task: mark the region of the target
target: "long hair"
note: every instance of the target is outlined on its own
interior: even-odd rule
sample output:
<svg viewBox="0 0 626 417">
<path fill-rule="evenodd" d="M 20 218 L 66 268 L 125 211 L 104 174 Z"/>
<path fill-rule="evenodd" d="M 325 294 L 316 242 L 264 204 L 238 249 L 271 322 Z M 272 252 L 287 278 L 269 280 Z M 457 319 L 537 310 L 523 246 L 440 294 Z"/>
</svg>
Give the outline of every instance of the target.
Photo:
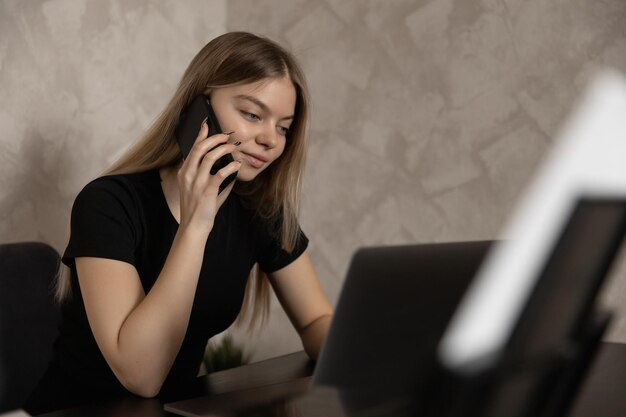
<svg viewBox="0 0 626 417">
<path fill-rule="evenodd" d="M 257 216 L 267 219 L 281 218 L 281 247 L 290 252 L 295 246 L 299 231 L 297 217 L 304 166 L 309 114 L 309 94 L 304 75 L 295 59 L 288 51 L 269 39 L 245 32 L 230 32 L 213 39 L 200 50 L 186 69 L 174 94 L 166 107 L 136 144 L 123 155 L 106 171 L 104 175 L 140 172 L 175 165 L 181 162 L 182 156 L 174 134 L 181 112 L 200 93 L 209 94 L 212 89 L 256 82 L 269 78 L 289 77 L 296 91 L 296 102 L 294 118 L 288 134 L 283 154 L 251 182 L 237 182 L 234 190 L 249 208 L 254 209 Z M 236 322 L 240 323 L 250 315 L 250 328 L 260 319 L 263 323 L 269 312 L 269 284 L 266 275 L 255 265 L 252 269 L 246 290 L 242 311 Z M 58 279 L 57 298 L 64 299 L 69 293 L 69 277 L 65 274 Z"/>
</svg>

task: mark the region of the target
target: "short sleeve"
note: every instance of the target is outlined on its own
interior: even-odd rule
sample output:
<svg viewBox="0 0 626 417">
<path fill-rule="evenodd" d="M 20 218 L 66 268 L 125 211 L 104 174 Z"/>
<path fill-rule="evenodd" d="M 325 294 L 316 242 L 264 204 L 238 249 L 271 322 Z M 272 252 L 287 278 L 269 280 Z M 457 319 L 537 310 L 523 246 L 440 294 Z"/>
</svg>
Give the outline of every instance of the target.
<svg viewBox="0 0 626 417">
<path fill-rule="evenodd" d="M 298 235 L 294 249 L 290 252 L 285 251 L 280 244 L 279 233 L 268 222 L 262 226 L 260 236 L 257 237 L 257 244 L 258 262 L 261 270 L 267 273 L 272 273 L 285 267 L 295 260 L 305 251 L 308 246 L 309 239 L 299 227 Z"/>
<path fill-rule="evenodd" d="M 138 238 L 137 205 L 129 188 L 125 186 L 123 182 L 103 177 L 88 184 L 79 194 L 75 200 L 71 215 L 71 232 L 69 242 L 63 256 L 63 262 L 70 267 L 74 267 L 74 258 L 86 256 L 119 260 L 135 265 L 135 249 Z"/>
</svg>

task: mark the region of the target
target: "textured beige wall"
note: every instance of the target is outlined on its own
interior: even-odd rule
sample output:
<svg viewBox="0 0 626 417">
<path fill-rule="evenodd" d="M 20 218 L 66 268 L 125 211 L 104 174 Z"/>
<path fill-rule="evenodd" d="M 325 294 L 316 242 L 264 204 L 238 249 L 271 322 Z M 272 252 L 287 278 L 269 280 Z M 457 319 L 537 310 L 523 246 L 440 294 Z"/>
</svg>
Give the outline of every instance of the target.
<svg viewBox="0 0 626 417">
<path fill-rule="evenodd" d="M 146 127 L 157 115 L 171 95 L 188 62 L 204 43 L 225 30 L 226 1 L 212 1 L 209 8 L 204 0 L 186 1 L 183 8 L 178 1 L 68 0 L 35 1 L 3 0 L 0 4 L 0 237 L 2 241 L 33 239 L 43 240 L 62 250 L 66 242 L 70 208 L 75 195 L 85 183 L 104 170 Z"/>
<path fill-rule="evenodd" d="M 310 81 L 314 106 L 302 223 L 311 240 L 311 252 L 324 287 L 334 303 L 353 250 L 362 245 L 496 238 L 506 217 L 589 77 L 600 67 L 611 66 L 626 71 L 626 4 L 621 0 L 423 0 L 315 1 L 293 0 L 170 1 L 74 0 L 31 1 L 5 0 L 0 3 L 0 225 L 1 241 L 36 239 L 47 241 L 62 250 L 71 201 L 78 190 L 117 156 L 150 123 L 170 95 L 187 62 L 205 41 L 226 30 L 246 30 L 267 35 L 289 47 L 301 60 Z M 299 343 L 285 316 L 275 304 L 270 326 L 256 336 L 237 335 L 257 359 L 299 349 Z M 626 284 L 617 276 L 608 298 L 617 307 L 626 302 Z M 626 322 L 618 320 L 610 339 L 626 341 Z"/>
</svg>

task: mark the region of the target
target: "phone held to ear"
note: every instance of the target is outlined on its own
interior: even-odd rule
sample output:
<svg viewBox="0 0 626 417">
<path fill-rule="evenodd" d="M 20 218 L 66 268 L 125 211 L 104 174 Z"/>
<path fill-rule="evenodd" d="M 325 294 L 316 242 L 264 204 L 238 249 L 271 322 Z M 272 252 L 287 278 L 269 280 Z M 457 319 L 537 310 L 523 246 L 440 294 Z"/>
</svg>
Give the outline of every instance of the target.
<svg viewBox="0 0 626 417">
<path fill-rule="evenodd" d="M 202 94 L 195 97 L 188 107 L 181 114 L 179 124 L 175 131 L 175 136 L 177 140 L 184 158 L 187 157 L 198 135 L 202 122 L 206 117 L 209 130 L 208 136 L 214 135 L 222 132 L 214 112 L 210 104 L 209 98 Z M 233 161 L 233 156 L 229 153 L 217 159 L 210 171 L 211 175 L 215 175 L 218 171 Z M 220 192 L 235 180 L 237 174 L 233 173 L 226 178 L 220 185 L 219 190 Z"/>
</svg>

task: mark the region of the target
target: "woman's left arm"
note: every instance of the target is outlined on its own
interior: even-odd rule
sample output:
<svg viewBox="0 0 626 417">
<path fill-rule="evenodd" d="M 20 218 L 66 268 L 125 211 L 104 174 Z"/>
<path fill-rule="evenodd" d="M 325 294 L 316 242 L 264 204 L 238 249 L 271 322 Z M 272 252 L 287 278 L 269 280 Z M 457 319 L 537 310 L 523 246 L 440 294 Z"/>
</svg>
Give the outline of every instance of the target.
<svg viewBox="0 0 626 417">
<path fill-rule="evenodd" d="M 270 282 L 283 308 L 300 336 L 305 351 L 313 359 L 317 359 L 325 339 L 333 312 L 332 308 L 320 284 L 307 251 L 306 251 L 289 265 L 268 275 Z"/>
</svg>

